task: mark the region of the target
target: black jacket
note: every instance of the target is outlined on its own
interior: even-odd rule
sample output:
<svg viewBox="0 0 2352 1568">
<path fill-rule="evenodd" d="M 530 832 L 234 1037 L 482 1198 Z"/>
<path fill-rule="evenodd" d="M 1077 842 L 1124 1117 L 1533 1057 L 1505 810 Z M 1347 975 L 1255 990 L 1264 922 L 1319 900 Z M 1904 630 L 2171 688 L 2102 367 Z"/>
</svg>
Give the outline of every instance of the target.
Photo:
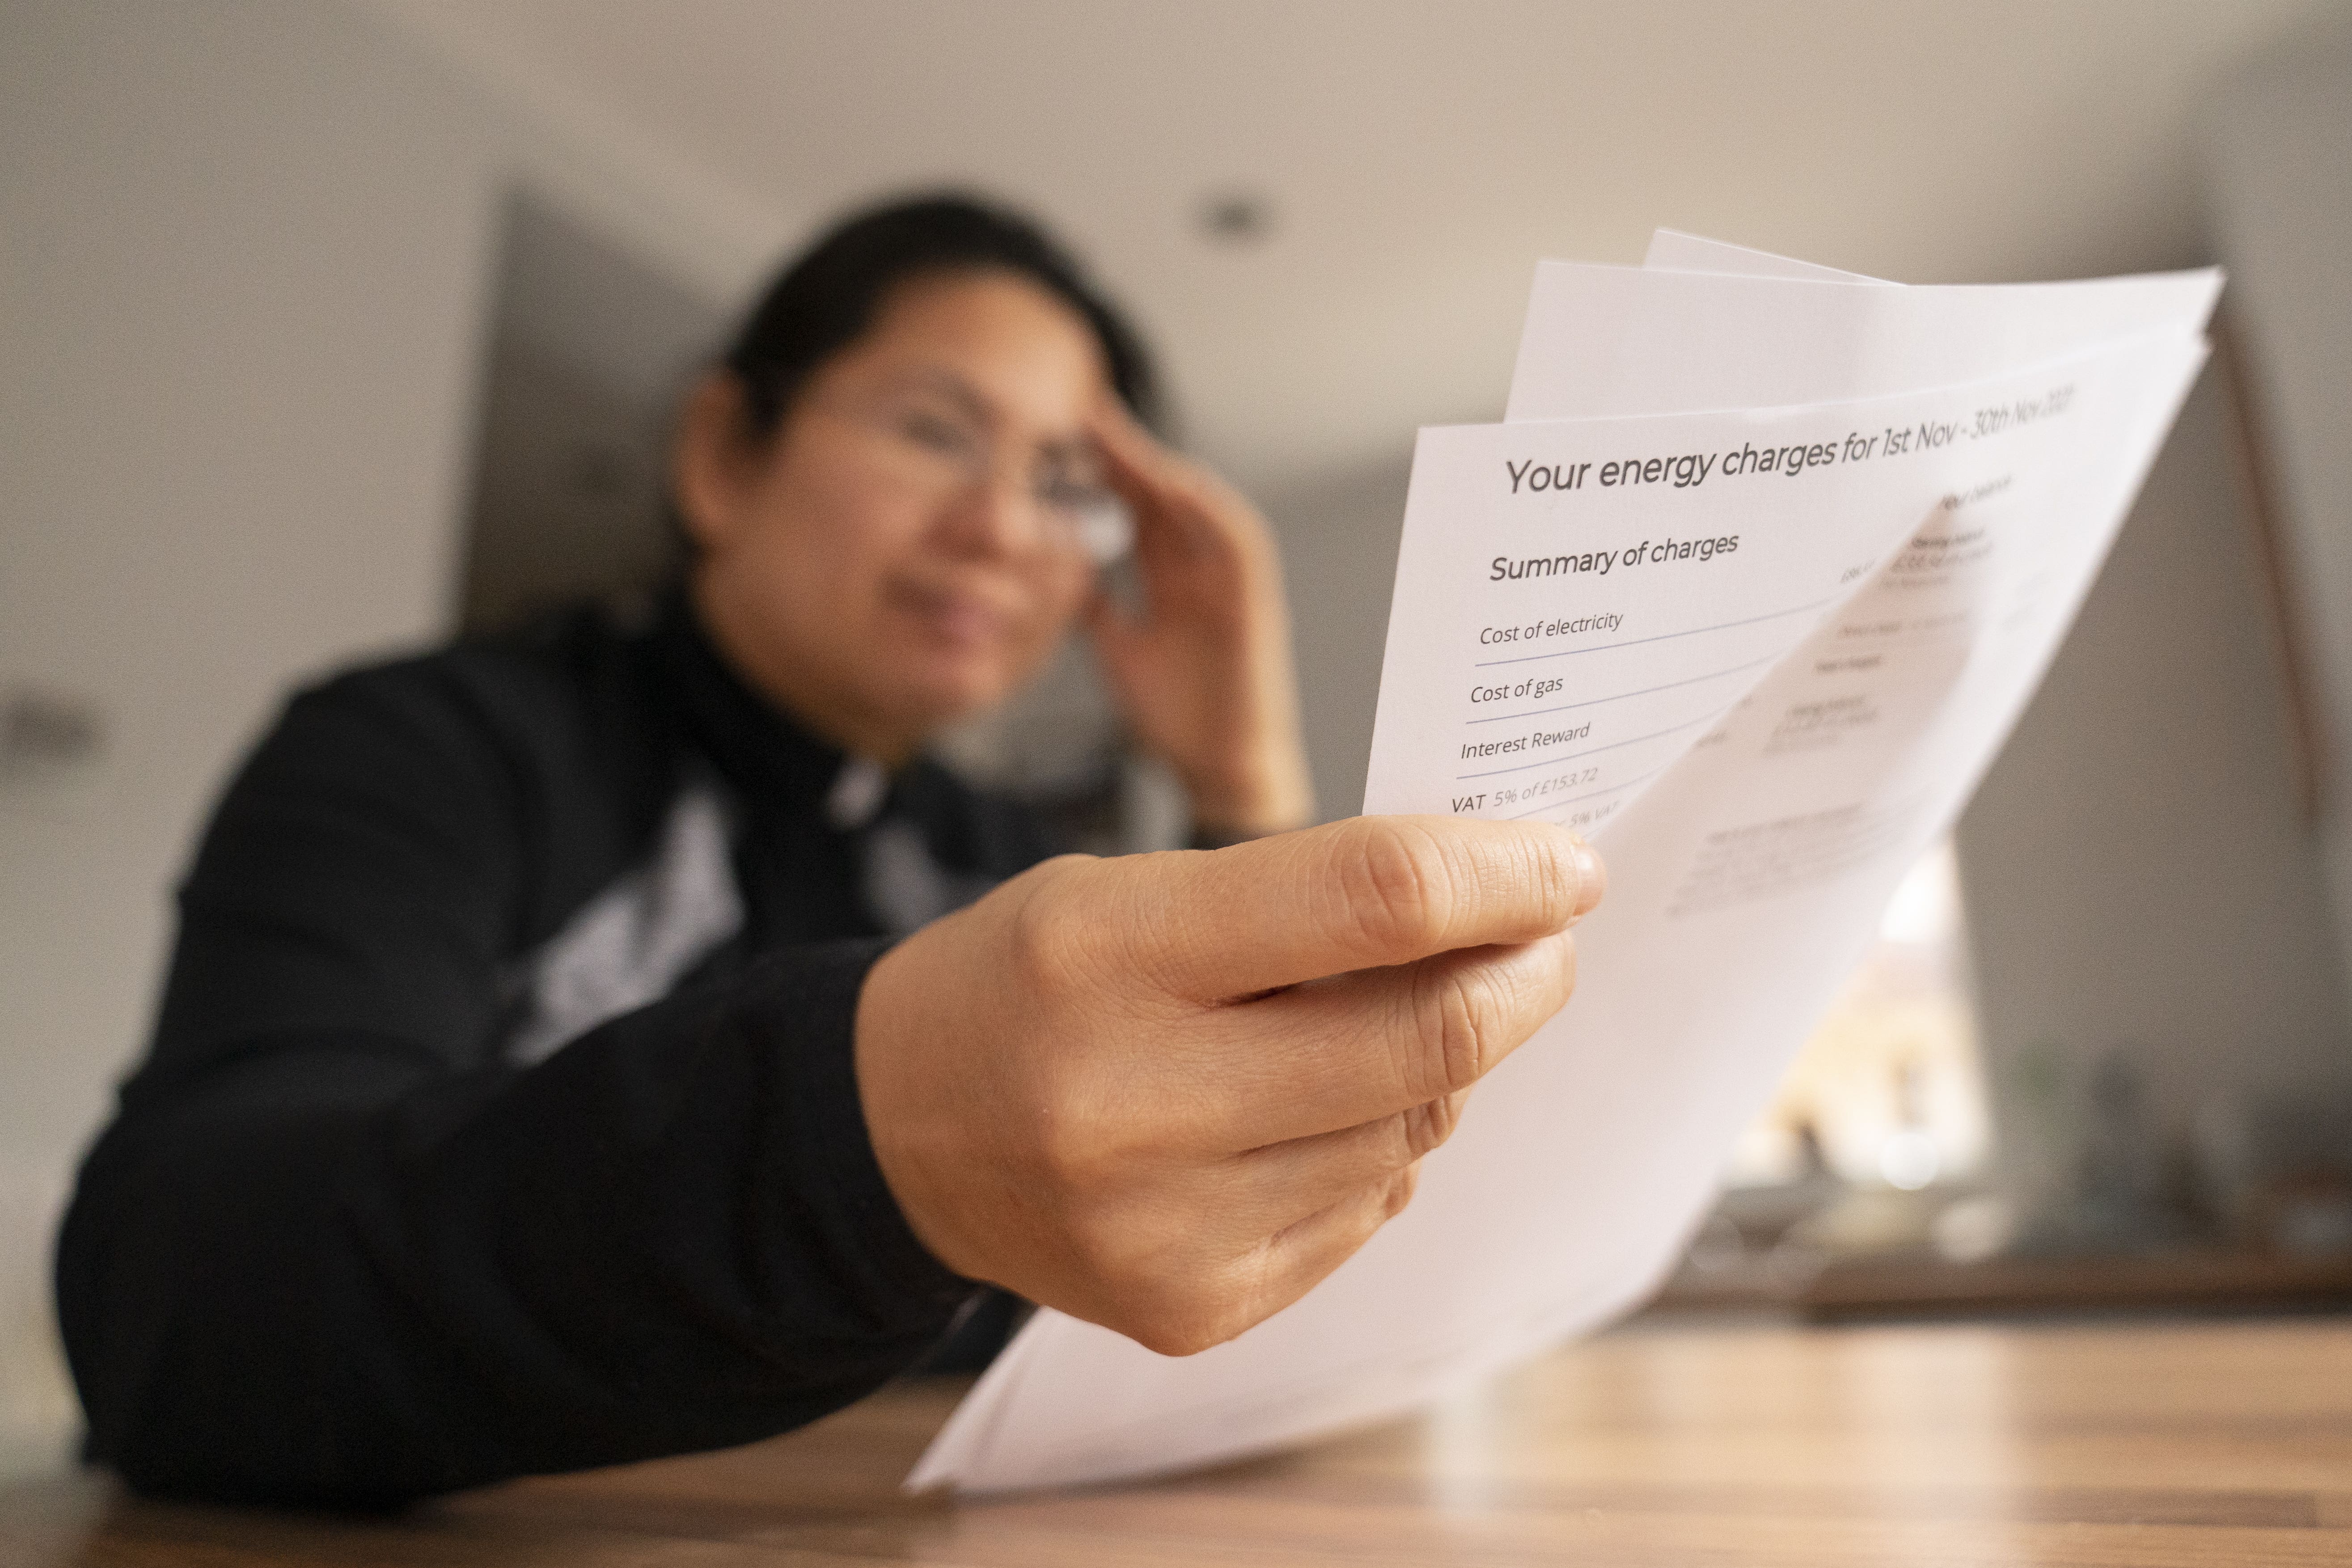
<svg viewBox="0 0 2352 1568">
<path fill-rule="evenodd" d="M 152 1049 L 84 1165 L 57 1260 L 60 1321 L 89 1422 L 89 1452 L 143 1490 L 229 1499 L 375 1504 L 509 1477 L 729 1445 L 778 1433 L 851 1402 L 924 1354 L 973 1293 L 920 1247 L 895 1205 L 869 1147 L 854 1078 L 851 1035 L 859 985 L 895 923 L 866 906 L 862 862 L 882 832 L 913 833 L 964 896 L 1048 853 L 1035 821 L 920 763 L 899 773 L 870 822 L 830 801 L 845 760 L 782 718 L 733 678 L 677 602 L 635 632 L 583 614 L 509 643 L 470 645 L 342 676 L 298 696 L 226 791 L 181 891 L 181 924 Z"/>
</svg>

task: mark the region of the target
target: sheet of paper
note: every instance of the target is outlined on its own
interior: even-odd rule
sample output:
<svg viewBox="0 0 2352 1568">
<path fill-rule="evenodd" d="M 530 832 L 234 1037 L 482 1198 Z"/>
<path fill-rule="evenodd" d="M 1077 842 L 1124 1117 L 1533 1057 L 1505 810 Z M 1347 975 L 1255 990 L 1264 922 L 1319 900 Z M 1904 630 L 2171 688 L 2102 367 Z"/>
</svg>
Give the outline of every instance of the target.
<svg viewBox="0 0 2352 1568">
<path fill-rule="evenodd" d="M 2081 282 L 1984 287 L 1925 288 L 1544 262 L 1538 264 L 1506 416 L 1515 421 L 1788 405 L 1882 396 L 1995 376 L 2210 313 L 2221 278 L 2212 270 Z"/>
<path fill-rule="evenodd" d="M 1883 287 L 1898 287 L 1883 280 L 1662 227 L 1654 232 L 1642 265 L 1646 268 L 1741 276 L 1876 284 Z"/>
<path fill-rule="evenodd" d="M 2176 283 L 2159 289 L 2171 310 L 2119 312 L 2139 336 L 1958 384 L 1801 405 L 1429 430 L 1418 445 L 1396 582 L 1366 809 L 1543 816 L 1591 832 L 1612 862 L 1612 898 L 1580 931 L 1581 984 L 1570 1006 L 1480 1088 L 1454 1141 L 1428 1162 L 1416 1203 L 1306 1299 L 1225 1346 L 1177 1361 L 1053 1311 L 1040 1312 L 975 1388 L 908 1481 L 987 1490 L 1118 1479 L 1255 1452 L 1406 1407 L 1605 1321 L 1652 1289 L 1709 1198 L 1723 1155 L 1857 955 L 1895 880 L 1962 802 L 2054 649 L 2201 357 L 2202 292 Z M 1851 320 L 1804 366 L 1819 381 L 1853 374 L 1842 351 L 1893 319 L 1861 298 L 1911 293 L 1878 286 L 1698 277 L 1654 299 L 1721 321 L 1756 285 L 1834 291 Z M 1702 362 L 1651 379 L 1635 400 L 1722 407 Z"/>
</svg>

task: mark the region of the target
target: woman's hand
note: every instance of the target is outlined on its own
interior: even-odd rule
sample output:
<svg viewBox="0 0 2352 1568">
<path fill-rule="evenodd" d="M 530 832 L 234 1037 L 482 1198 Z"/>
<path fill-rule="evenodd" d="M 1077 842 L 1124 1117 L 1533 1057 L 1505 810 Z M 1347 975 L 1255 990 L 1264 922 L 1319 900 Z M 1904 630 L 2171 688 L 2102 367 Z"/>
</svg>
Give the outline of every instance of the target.
<svg viewBox="0 0 2352 1568">
<path fill-rule="evenodd" d="M 1171 453 L 1111 402 L 1092 426 L 1112 485 L 1132 511 L 1143 601 L 1140 615 L 1129 616 L 1099 589 L 1087 617 L 1102 662 L 1129 724 L 1141 744 L 1172 769 L 1190 794 L 1196 826 L 1213 837 L 1241 838 L 1296 827 L 1312 820 L 1313 800 L 1299 728 L 1297 687 L 1278 556 L 1266 526 L 1248 501 L 1216 477 Z"/>
<path fill-rule="evenodd" d="M 1570 925 L 1602 894 L 1601 866 L 1575 835 L 1546 825 L 1442 817 L 1360 817 L 1212 852 L 1050 860 L 911 936 L 877 962 L 859 997 L 855 1057 L 862 1105 L 880 1169 L 913 1231 L 946 1267 L 1126 1334 L 1163 1353 L 1190 1353 L 1228 1339 L 1297 1299 L 1353 1252 L 1411 1197 L 1420 1160 L 1449 1135 L 1469 1089 L 1566 1002 L 1575 979 Z"/>
</svg>

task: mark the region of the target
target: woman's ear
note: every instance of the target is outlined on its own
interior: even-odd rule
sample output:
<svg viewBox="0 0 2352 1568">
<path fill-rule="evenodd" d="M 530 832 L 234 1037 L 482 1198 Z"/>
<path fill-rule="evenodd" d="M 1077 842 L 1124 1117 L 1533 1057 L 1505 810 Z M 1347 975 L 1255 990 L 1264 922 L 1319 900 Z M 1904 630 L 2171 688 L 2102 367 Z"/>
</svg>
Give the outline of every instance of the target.
<svg viewBox="0 0 2352 1568">
<path fill-rule="evenodd" d="M 720 368 L 708 373 L 693 387 L 681 410 L 671 455 L 671 481 L 680 520 L 697 548 L 705 552 L 723 549 L 738 531 L 747 513 L 756 469 L 756 446 L 747 430 L 744 390 L 738 376 Z"/>
</svg>

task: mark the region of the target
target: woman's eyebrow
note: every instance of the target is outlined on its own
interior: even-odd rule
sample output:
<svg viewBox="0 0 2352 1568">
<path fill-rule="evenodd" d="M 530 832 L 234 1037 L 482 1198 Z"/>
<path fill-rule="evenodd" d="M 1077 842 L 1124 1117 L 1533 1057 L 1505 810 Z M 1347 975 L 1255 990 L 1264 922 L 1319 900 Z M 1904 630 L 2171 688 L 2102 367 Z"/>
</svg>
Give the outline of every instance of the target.
<svg viewBox="0 0 2352 1568">
<path fill-rule="evenodd" d="M 945 367 L 923 366 L 908 370 L 899 378 L 910 389 L 924 390 L 938 394 L 957 404 L 975 419 L 992 426 L 1001 422 L 994 404 L 957 373 Z"/>
<path fill-rule="evenodd" d="M 902 377 L 905 385 L 935 393 L 958 405 L 962 412 L 992 430 L 1000 430 L 1006 422 L 998 405 L 955 370 L 941 366 L 928 365 L 910 368 Z M 1067 432 L 1044 436 L 1035 442 L 1038 452 L 1053 460 L 1063 461 L 1091 456 L 1095 450 L 1094 439 L 1084 428 L 1075 428 Z"/>
<path fill-rule="evenodd" d="M 1038 453 L 1048 459 L 1059 463 L 1081 463 L 1098 460 L 1098 448 L 1093 437 L 1085 431 L 1076 431 L 1066 435 L 1042 438 L 1037 445 Z"/>
</svg>

